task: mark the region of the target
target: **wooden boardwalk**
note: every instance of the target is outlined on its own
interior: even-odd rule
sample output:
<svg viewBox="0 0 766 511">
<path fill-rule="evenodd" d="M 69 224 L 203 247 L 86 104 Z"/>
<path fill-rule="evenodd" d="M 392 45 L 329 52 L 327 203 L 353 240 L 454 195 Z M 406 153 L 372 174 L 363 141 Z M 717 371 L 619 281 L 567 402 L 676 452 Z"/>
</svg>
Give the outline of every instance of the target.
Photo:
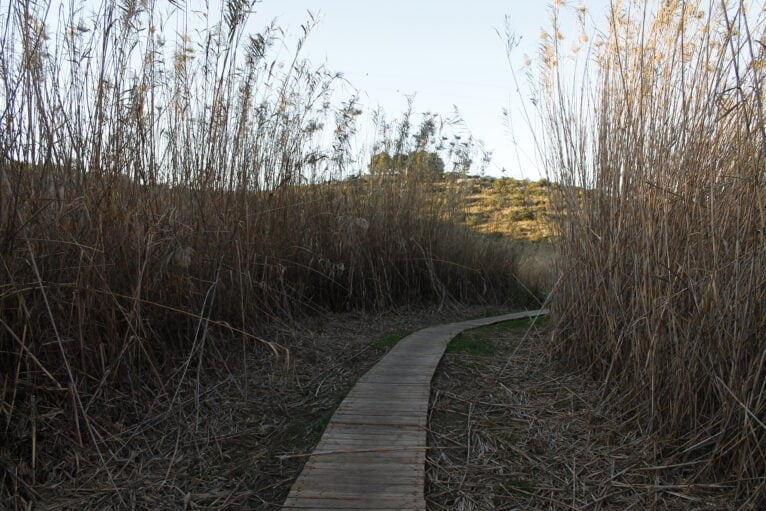
<svg viewBox="0 0 766 511">
<path fill-rule="evenodd" d="M 333 415 L 319 443 L 307 461 L 302 472 L 292 487 L 283 509 L 308 510 L 425 510 L 424 488 L 425 482 L 426 431 L 431 379 L 449 341 L 463 330 L 548 313 L 544 310 L 515 313 L 430 327 L 406 336 L 380 361 L 358 381 Z"/>
</svg>

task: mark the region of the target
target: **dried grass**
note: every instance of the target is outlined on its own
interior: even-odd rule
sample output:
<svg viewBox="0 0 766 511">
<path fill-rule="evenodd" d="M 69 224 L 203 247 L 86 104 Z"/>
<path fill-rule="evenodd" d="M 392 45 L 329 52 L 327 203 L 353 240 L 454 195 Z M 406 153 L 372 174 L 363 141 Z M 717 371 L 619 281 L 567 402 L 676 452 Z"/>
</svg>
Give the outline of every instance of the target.
<svg viewBox="0 0 766 511">
<path fill-rule="evenodd" d="M 312 450 L 334 410 L 355 381 L 386 352 L 372 344 L 381 331 L 412 330 L 454 319 L 488 313 L 483 308 L 451 309 L 399 310 L 383 314 L 345 313 L 313 318 L 298 328 L 271 331 L 270 337 L 291 350 L 291 362 L 275 361 L 266 350 L 248 354 L 246 363 L 236 340 L 217 339 L 209 345 L 215 349 L 179 388 L 174 401 L 171 395 L 158 395 L 152 384 L 143 385 L 128 392 L 106 388 L 97 415 L 89 417 L 101 441 L 80 446 L 68 415 L 48 405 L 39 405 L 37 417 L 14 425 L 21 429 L 0 447 L 0 464 L 3 468 L 2 509 L 28 509 L 31 504 L 49 509 L 279 509 L 306 458 L 302 456 Z M 36 468 L 30 465 L 32 420 L 37 431 L 38 445 Z"/>
<path fill-rule="evenodd" d="M 736 490 L 736 481 L 707 484 L 694 482 L 695 465 L 663 467 L 654 466 L 652 445 L 616 412 L 603 404 L 598 386 L 591 381 L 587 372 L 573 372 L 550 360 L 550 329 L 539 330 L 535 327 L 527 334 L 524 329 L 514 331 L 490 330 L 481 339 L 495 349 L 489 354 L 448 353 L 439 367 L 433 384 L 426 491 L 429 510 L 543 509 L 680 509 L 738 509 L 743 502 L 731 498 Z"/>
<path fill-rule="evenodd" d="M 352 144 L 360 111 L 355 97 L 340 99 L 334 89 L 342 77 L 305 61 L 300 53 L 315 20 L 308 21 L 291 57 L 280 56 L 283 32 L 273 24 L 254 34 L 246 33 L 246 20 L 256 1 L 226 0 L 220 18 L 174 1 L 167 4 L 127 1 L 107 2 L 92 17 L 76 9 L 58 9 L 49 2 L 11 2 L 2 13 L 3 43 L 0 52 L 0 320 L 0 444 L 8 447 L 0 476 L 0 501 L 17 495 L 19 505 L 34 500 L 42 480 L 53 486 L 72 477 L 81 487 L 80 469 L 112 484 L 119 501 L 126 480 L 140 493 L 140 469 L 133 478 L 132 451 L 144 452 L 140 437 L 162 425 L 170 436 L 144 463 L 165 467 L 161 481 L 188 465 L 189 477 L 204 479 L 204 457 L 233 434 L 241 417 L 232 403 L 228 423 L 211 415 L 217 404 L 206 392 L 214 387 L 211 374 L 219 375 L 221 388 L 237 387 L 226 367 L 251 364 L 241 370 L 255 378 L 278 378 L 280 365 L 296 356 L 267 333 L 274 328 L 293 328 L 310 316 L 331 311 L 368 310 L 458 302 L 489 303 L 531 299 L 515 281 L 516 250 L 510 243 L 486 238 L 454 225 L 462 207 L 451 189 L 435 194 L 430 179 L 402 167 L 395 175 L 353 180 L 346 177 L 368 162 L 353 155 Z M 419 128 L 408 111 L 401 123 L 387 123 L 384 144 L 393 143 L 399 153 L 434 149 L 441 135 L 432 115 Z M 203 445 L 193 459 L 176 460 L 173 471 L 158 461 L 172 453 L 168 446 L 186 435 L 192 424 Z M 47 452 L 68 452 L 72 445 L 95 449 L 95 458 L 67 460 L 58 468 L 46 461 Z M 178 29 L 194 18 L 202 28 L 193 36 Z M 244 383 L 244 396 L 262 396 Z M 238 343 L 239 362 L 232 355 L 231 342 Z M 268 434 L 256 431 L 247 442 Z"/>
<path fill-rule="evenodd" d="M 651 437 L 658 464 L 689 464 L 692 484 L 736 484 L 736 493 L 755 507 L 766 505 L 766 230 L 766 131 L 763 107 L 764 11 L 739 2 L 613 2 L 607 29 L 572 61 L 559 37 L 544 38 L 538 99 L 545 126 L 542 152 L 547 170 L 561 184 L 560 255 L 557 259 L 560 278 L 552 308 L 558 320 L 557 355 L 577 367 L 585 368 L 601 387 L 606 402 L 623 411 L 638 431 Z M 560 7 L 553 10 L 554 33 L 558 33 L 568 8 Z M 584 11 L 572 9 L 582 31 L 587 34 Z"/>
</svg>

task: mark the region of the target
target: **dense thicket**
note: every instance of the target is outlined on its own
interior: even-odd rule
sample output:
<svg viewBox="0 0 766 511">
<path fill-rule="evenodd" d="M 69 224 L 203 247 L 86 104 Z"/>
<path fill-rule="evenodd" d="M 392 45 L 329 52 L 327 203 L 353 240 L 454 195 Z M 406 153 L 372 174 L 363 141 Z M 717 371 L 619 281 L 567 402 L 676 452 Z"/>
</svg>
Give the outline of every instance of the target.
<svg viewBox="0 0 766 511">
<path fill-rule="evenodd" d="M 560 279 L 553 306 L 559 321 L 557 351 L 563 358 L 589 370 L 612 403 L 622 407 L 639 428 L 657 438 L 656 453 L 663 463 L 688 463 L 690 481 L 717 481 L 762 504 L 766 490 L 766 235 L 766 145 L 763 78 L 766 53 L 763 12 L 749 11 L 741 2 L 614 2 L 606 33 L 580 50 L 589 64 L 567 58 L 558 31 L 562 11 L 554 11 L 555 31 L 544 42 L 541 93 L 546 124 L 546 166 L 562 185 L 561 197 L 567 213 L 560 218 Z"/>
<path fill-rule="evenodd" d="M 241 339 L 245 351 L 264 344 L 256 335 L 265 324 L 293 324 L 307 313 L 456 301 L 503 302 L 520 297 L 514 274 L 515 253 L 507 242 L 488 239 L 452 224 L 461 210 L 446 184 L 439 191 L 422 175 L 405 172 L 365 179 L 345 179 L 356 170 L 352 146 L 359 109 L 354 98 L 340 102 L 334 88 L 340 76 L 310 65 L 299 56 L 306 37 L 297 41 L 298 54 L 280 59 L 280 30 L 272 25 L 253 35 L 245 31 L 252 2 L 229 0 L 219 21 L 210 14 L 168 6 L 166 11 L 143 2 L 105 2 L 93 19 L 74 9 L 51 14 L 46 3 L 12 2 L 2 15 L 0 185 L 0 360 L 2 412 L 8 424 L 33 409 L 23 404 L 30 392 L 72 415 L 74 426 L 89 420 L 103 386 L 176 381 L 187 373 L 166 365 L 180 352 L 200 357 L 211 339 Z M 430 154 L 437 131 L 432 115 L 413 141 L 407 118 L 393 129 L 401 152 Z"/>
</svg>

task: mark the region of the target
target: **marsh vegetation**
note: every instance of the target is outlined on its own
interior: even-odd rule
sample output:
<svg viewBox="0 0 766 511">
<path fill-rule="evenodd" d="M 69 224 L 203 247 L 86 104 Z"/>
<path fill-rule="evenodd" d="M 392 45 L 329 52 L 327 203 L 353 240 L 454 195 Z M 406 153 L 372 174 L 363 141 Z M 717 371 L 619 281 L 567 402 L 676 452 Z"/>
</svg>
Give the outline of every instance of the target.
<svg viewBox="0 0 766 511">
<path fill-rule="evenodd" d="M 469 137 L 455 135 L 456 119 L 416 112 L 412 103 L 397 117 L 375 114 L 376 139 L 365 148 L 359 138 L 360 102 L 340 74 L 301 57 L 315 21 L 310 16 L 296 41 L 272 23 L 252 32 L 248 20 L 256 1 L 226 0 L 220 11 L 192 12 L 182 2 L 107 1 L 90 17 L 72 4 L 52 15 L 53 3 L 11 1 L 1 15 L 0 98 L 0 502 L 15 510 L 54 500 L 61 507 L 161 506 L 176 502 L 275 507 L 300 463 L 274 454 L 307 432 L 315 436 L 343 390 L 405 332 L 431 321 L 473 313 L 461 305 L 538 307 L 552 289 L 550 333 L 535 337 L 546 349 L 521 353 L 585 369 L 587 400 L 623 435 L 648 446 L 642 461 L 655 477 L 629 480 L 661 488 L 666 467 L 679 489 L 714 489 L 716 501 L 754 509 L 766 502 L 766 131 L 763 107 L 766 53 L 764 11 L 736 2 L 612 2 L 605 26 L 589 27 L 586 8 L 554 2 L 551 28 L 543 32 L 536 67 L 529 67 L 536 142 L 547 179 L 533 182 L 470 176 L 485 158 Z M 464 338 L 451 353 L 486 359 L 503 348 Z M 406 324 L 386 320 L 389 337 L 359 325 L 403 308 Z M 321 325 L 329 318 L 349 317 L 369 343 Z M 527 477 L 515 476 L 495 482 L 520 494 L 535 493 Z M 254 481 L 243 450 L 261 455 L 268 477 Z M 576 487 L 572 507 L 600 504 Z M 536 505 L 550 505 L 560 494 L 526 495 Z M 173 439 L 161 433 L 181 422 Z M 576 27 L 579 33 L 567 39 L 565 27 Z M 220 492 L 201 489 L 219 481 Z M 153 474 L 141 486 L 144 466 Z M 419 322 L 410 315 L 427 307 Z"/>
<path fill-rule="evenodd" d="M 463 208 L 457 188 L 445 184 L 437 192 L 431 184 L 442 176 L 421 171 L 449 127 L 435 114 L 417 119 L 411 108 L 398 119 L 378 119 L 377 151 L 414 155 L 367 179 L 348 179 L 366 170 L 371 155 L 355 151 L 356 120 L 361 113 L 355 95 L 341 96 L 341 76 L 300 56 L 315 20 L 309 18 L 298 41 L 284 41 L 282 29 L 272 24 L 250 33 L 246 27 L 254 2 L 227 0 L 220 11 L 198 12 L 173 1 L 168 5 L 128 0 L 103 3 L 92 16 L 73 5 L 52 16 L 49 2 L 10 2 L 3 18 L 0 189 L 0 404 L 2 410 L 0 500 L 15 509 L 57 494 L 72 505 L 99 505 L 90 497 L 78 502 L 77 489 L 102 469 L 115 492 L 102 502 L 119 507 L 136 498 L 148 506 L 152 496 L 116 490 L 116 471 L 130 473 L 137 452 L 152 452 L 146 430 L 175 416 L 193 422 L 194 435 L 212 428 L 205 395 L 214 374 L 246 402 L 265 385 L 277 393 L 297 363 L 285 332 L 298 332 L 308 318 L 350 310 L 371 312 L 436 305 L 447 311 L 456 303 L 522 303 L 537 299 L 517 283 L 517 250 L 507 241 L 485 236 L 458 224 Z M 453 170 L 464 167 L 472 148 L 465 142 L 438 157 Z M 63 483 L 73 494 L 46 491 Z M 295 47 L 295 54 L 284 56 L 284 47 Z"/>
<path fill-rule="evenodd" d="M 561 6 L 553 10 L 553 30 L 543 35 L 539 88 L 546 168 L 557 183 L 564 214 L 559 224 L 558 282 L 552 306 L 557 323 L 553 352 L 576 367 L 587 367 L 592 378 L 600 384 L 603 396 L 640 433 L 651 440 L 658 466 L 685 466 L 688 485 L 715 484 L 739 496 L 751 506 L 762 507 L 766 498 L 766 335 L 766 131 L 764 113 L 764 13 L 758 3 L 674 1 L 652 3 L 614 2 L 604 30 L 591 40 L 583 10 Z M 582 29 L 573 54 L 560 32 L 567 17 Z"/>
</svg>

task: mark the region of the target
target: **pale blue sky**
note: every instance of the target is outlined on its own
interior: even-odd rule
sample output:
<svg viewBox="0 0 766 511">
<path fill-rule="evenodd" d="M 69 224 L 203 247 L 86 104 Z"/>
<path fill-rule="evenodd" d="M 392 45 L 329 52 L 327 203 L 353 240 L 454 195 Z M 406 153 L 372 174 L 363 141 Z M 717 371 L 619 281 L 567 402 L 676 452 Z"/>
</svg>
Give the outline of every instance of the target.
<svg viewBox="0 0 766 511">
<path fill-rule="evenodd" d="M 307 11 L 320 14 L 321 22 L 308 41 L 304 54 L 317 63 L 326 63 L 331 70 L 341 72 L 362 94 L 363 105 L 368 112 L 378 106 L 391 115 L 401 112 L 405 105 L 404 94 L 416 94 L 415 110 L 447 114 L 457 105 L 475 138 L 484 139 L 487 149 L 494 149 L 493 164 L 487 173 L 498 175 L 502 166 L 508 170 L 507 175 L 537 179 L 539 175 L 531 158 L 534 151 L 519 113 L 520 103 L 514 88 L 503 39 L 496 32 L 504 33 L 504 16 L 509 15 L 513 30 L 523 38 L 513 60 L 515 68 L 521 68 L 524 52 L 534 57 L 539 41 L 540 28 L 548 26 L 548 2 L 539 0 L 393 0 L 379 1 L 357 0 L 265 0 L 258 4 L 252 21 L 255 29 L 274 18 L 294 36 L 300 33 L 300 26 L 307 18 Z M 514 114 L 516 136 L 522 153 L 520 165 L 502 115 L 503 108 L 509 108 Z M 599 21 L 609 0 L 589 0 L 584 3 Z"/>
<path fill-rule="evenodd" d="M 549 26 L 549 0 L 263 0 L 258 2 L 247 27 L 248 31 L 259 31 L 274 19 L 287 31 L 286 45 L 293 46 L 310 11 L 322 20 L 307 41 L 303 54 L 316 64 L 325 63 L 330 70 L 341 72 L 359 92 L 365 115 L 379 107 L 391 118 L 401 113 L 406 105 L 405 95 L 415 95 L 415 109 L 449 116 L 456 105 L 474 137 L 484 141 L 486 149 L 493 151 L 494 159 L 487 173 L 498 176 L 502 168 L 508 169 L 506 175 L 536 179 L 540 176 L 534 161 L 534 146 L 520 111 L 521 100 L 513 84 L 510 66 L 505 53 L 505 16 L 509 15 L 511 28 L 523 40 L 514 53 L 512 63 L 514 69 L 521 70 L 525 53 L 534 58 L 540 42 L 540 29 Z M 567 4 L 573 7 L 584 3 L 591 16 L 599 26 L 610 0 L 567 0 Z M 105 0 L 73 0 L 83 13 L 97 9 Z M 518 155 L 502 113 L 504 108 L 512 113 Z M 55 23 L 61 6 L 67 6 L 71 0 L 51 0 L 51 23 Z M 189 0 L 182 2 L 193 16 L 199 13 L 202 2 Z M 220 0 L 208 0 L 210 12 L 220 11 Z M 371 142 L 373 137 L 362 129 L 362 139 Z M 167 10 L 166 2 L 157 2 L 158 9 Z M 286 59 L 292 47 L 283 49 Z M 0 0 L 0 7 L 8 2 Z M 175 30 L 182 32 L 179 24 Z"/>
</svg>

